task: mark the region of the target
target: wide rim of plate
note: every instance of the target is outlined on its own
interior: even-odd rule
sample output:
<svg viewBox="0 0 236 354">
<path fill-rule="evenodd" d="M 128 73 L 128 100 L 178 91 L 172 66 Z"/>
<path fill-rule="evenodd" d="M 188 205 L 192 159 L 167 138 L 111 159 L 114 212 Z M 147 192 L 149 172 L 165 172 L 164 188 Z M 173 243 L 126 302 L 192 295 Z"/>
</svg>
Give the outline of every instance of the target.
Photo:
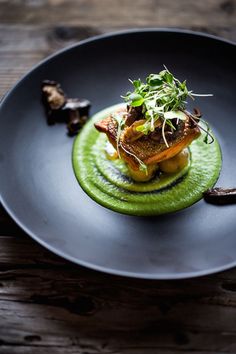
<svg viewBox="0 0 236 354">
<path fill-rule="evenodd" d="M 228 270 L 236 266 L 236 260 L 232 262 L 219 267 L 214 267 L 210 269 L 191 272 L 181 272 L 177 274 L 176 273 L 156 274 L 138 273 L 127 271 L 123 271 L 105 267 L 81 260 L 69 255 L 44 241 L 39 237 L 23 223 L 21 221 L 5 200 L 0 189 L 0 202 L 6 211 L 22 230 L 26 232 L 31 238 L 50 251 L 59 256 L 78 265 L 97 271 L 113 275 L 139 279 L 154 280 L 171 280 L 195 278 L 212 274 Z M 206 38 L 221 42 L 235 46 L 236 42 L 213 35 L 202 32 L 176 28 L 155 28 L 151 27 L 139 29 L 141 28 L 126 29 L 107 33 L 91 37 L 66 47 L 45 58 L 35 65 L 21 78 L 15 84 L 2 98 L 0 104 L 0 113 L 3 106 L 7 100 L 18 87 L 33 72 L 50 61 L 64 53 L 88 43 L 97 41 L 108 38 L 135 33 L 149 33 L 147 32 L 182 34 L 193 36 Z"/>
</svg>

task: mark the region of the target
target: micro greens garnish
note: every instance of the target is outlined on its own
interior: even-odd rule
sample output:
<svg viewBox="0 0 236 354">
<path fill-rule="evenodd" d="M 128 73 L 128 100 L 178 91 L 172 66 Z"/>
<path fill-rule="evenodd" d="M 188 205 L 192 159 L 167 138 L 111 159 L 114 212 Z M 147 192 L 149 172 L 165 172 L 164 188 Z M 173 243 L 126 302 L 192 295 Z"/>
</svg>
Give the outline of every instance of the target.
<svg viewBox="0 0 236 354">
<path fill-rule="evenodd" d="M 185 110 L 187 96 L 194 100 L 194 96 L 210 97 L 213 94 L 197 94 L 187 88 L 186 81 L 180 82 L 164 65 L 165 69 L 158 74 L 150 74 L 146 79 L 146 83 L 141 82 L 141 80 L 129 80 L 132 84 L 134 88 L 134 92 L 129 92 L 124 96 L 122 96 L 129 105 L 133 107 L 143 106 L 143 113 L 146 120 L 144 124 L 137 127 L 136 129 L 146 135 L 155 130 L 155 122 L 160 119 L 162 120 L 162 133 L 163 139 L 167 147 L 169 146 L 165 136 L 165 128 L 166 124 L 173 128 L 172 119 L 185 120 L 186 116 L 183 111 Z M 205 130 L 200 126 L 199 127 L 206 132 L 207 136 L 204 141 L 208 142 L 208 136 L 210 136 L 209 129 Z"/>
<path fill-rule="evenodd" d="M 151 74 L 146 78 L 146 82 L 144 84 L 140 79 L 136 80 L 129 80 L 134 88 L 133 92 L 127 92 L 125 96 L 120 96 L 132 107 L 137 107 L 142 106 L 142 111 L 143 117 L 147 119 L 143 124 L 136 127 L 136 130 L 141 132 L 145 135 L 147 135 L 155 130 L 156 126 L 161 126 L 161 130 L 164 143 L 169 149 L 169 145 L 165 135 L 165 129 L 166 125 L 170 126 L 172 130 L 176 130 L 176 125 L 172 124 L 172 119 L 177 119 L 177 126 L 180 121 L 186 121 L 186 113 L 194 123 L 198 125 L 200 129 L 206 133 L 204 140 L 205 143 L 212 143 L 214 139 L 210 132 L 209 126 L 205 121 L 206 129 L 200 124 L 200 118 L 193 114 L 186 111 L 187 98 L 190 97 L 193 101 L 197 96 L 205 97 L 214 96 L 211 94 L 197 94 L 187 88 L 186 81 L 181 82 L 164 66 L 165 69 L 157 74 Z M 147 172 L 147 166 L 134 154 L 126 150 L 120 141 L 121 134 L 125 126 L 125 117 L 121 114 L 117 113 L 112 116 L 116 121 L 118 126 L 117 133 L 117 151 L 120 158 L 119 146 L 128 154 L 134 157 L 139 164 L 141 170 Z M 212 138 L 210 142 L 208 141 L 209 137 Z"/>
</svg>

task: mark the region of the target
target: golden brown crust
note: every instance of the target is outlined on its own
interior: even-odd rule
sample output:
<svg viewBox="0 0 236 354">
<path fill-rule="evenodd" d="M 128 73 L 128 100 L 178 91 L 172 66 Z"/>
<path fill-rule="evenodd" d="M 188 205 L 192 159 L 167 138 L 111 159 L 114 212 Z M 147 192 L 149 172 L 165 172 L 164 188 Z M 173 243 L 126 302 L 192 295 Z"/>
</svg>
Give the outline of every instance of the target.
<svg viewBox="0 0 236 354">
<path fill-rule="evenodd" d="M 125 129 L 122 133 L 120 137 L 118 146 L 121 157 L 134 169 L 139 169 L 139 162 L 135 159 L 134 155 L 147 165 L 154 164 L 166 160 L 176 155 L 191 143 L 194 139 L 198 138 L 201 133 L 199 128 L 196 124 L 192 124 L 190 117 L 186 114 L 186 120 L 179 125 L 177 130 L 168 138 L 168 133 L 167 136 L 167 141 L 169 146 L 168 148 L 162 138 L 161 127 L 158 127 L 155 133 L 156 137 L 155 138 L 150 134 L 146 136 L 142 134 L 137 134 L 136 139 L 130 138 L 132 131 L 132 126 Z M 116 139 L 117 135 L 117 128 L 118 126 L 116 121 L 111 115 L 94 125 L 98 131 L 106 133 L 111 144 L 117 149 L 117 143 Z M 135 122 L 135 126 L 139 123 Z"/>
</svg>

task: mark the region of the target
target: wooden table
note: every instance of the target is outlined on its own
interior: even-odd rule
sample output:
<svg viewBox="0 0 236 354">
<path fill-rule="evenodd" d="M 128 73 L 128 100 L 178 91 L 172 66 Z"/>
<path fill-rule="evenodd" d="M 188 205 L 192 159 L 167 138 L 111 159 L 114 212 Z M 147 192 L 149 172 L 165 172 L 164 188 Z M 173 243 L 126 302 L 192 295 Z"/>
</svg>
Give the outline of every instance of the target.
<svg viewBox="0 0 236 354">
<path fill-rule="evenodd" d="M 215 275 L 196 279 L 180 281 L 145 281 L 116 277 L 88 270 L 65 261 L 47 251 L 32 240 L 20 230 L 2 208 L 0 208 L 0 354 L 7 354 L 40 354 L 51 353 L 75 354 L 113 353 L 132 354 L 177 353 L 181 352 L 198 354 L 209 353 L 236 353 L 236 269 Z M 15 82 L 37 62 L 54 51 L 84 38 L 113 30 L 137 27 L 181 27 L 216 34 L 228 39 L 236 40 L 236 2 L 232 0 L 181 0 L 177 1 L 165 0 L 135 0 L 137 1 L 113 0 L 0 0 L 0 95 L 4 94 Z"/>
</svg>

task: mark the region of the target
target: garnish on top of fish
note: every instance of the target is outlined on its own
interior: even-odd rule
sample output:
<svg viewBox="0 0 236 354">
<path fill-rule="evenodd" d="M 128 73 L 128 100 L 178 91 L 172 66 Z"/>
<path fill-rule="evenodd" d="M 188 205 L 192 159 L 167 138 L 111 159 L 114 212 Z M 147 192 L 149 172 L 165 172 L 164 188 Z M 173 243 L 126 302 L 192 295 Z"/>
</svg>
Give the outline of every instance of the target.
<svg viewBox="0 0 236 354">
<path fill-rule="evenodd" d="M 118 157 L 122 158 L 127 163 L 132 179 L 139 181 L 149 181 L 153 176 L 159 167 L 161 171 L 168 173 L 173 173 L 185 167 L 188 163 L 189 156 L 187 147 L 191 144 L 192 141 L 200 136 L 202 129 L 206 134 L 205 140 L 206 144 L 210 135 L 208 125 L 206 130 L 199 123 L 201 115 L 200 111 L 196 108 L 192 114 L 186 110 L 186 100 L 188 96 L 194 99 L 194 96 L 212 96 L 208 95 L 195 94 L 187 89 L 186 81 L 181 82 L 173 76 L 174 75 L 166 68 L 158 74 L 150 74 L 144 84 L 140 79 L 132 81 L 130 80 L 134 88 L 134 92 L 129 92 L 123 97 L 128 106 L 117 111 L 95 124 L 97 130 L 106 134 L 110 142 L 116 151 Z"/>
</svg>

